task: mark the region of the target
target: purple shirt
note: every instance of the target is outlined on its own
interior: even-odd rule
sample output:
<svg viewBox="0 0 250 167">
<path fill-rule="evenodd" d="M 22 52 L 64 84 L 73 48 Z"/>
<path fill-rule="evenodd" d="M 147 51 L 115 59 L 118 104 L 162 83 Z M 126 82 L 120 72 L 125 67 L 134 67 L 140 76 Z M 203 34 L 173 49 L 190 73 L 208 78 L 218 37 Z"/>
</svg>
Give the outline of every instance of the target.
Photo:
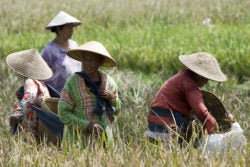
<svg viewBox="0 0 250 167">
<path fill-rule="evenodd" d="M 47 80 L 45 80 L 45 82 L 60 92 L 61 92 L 62 89 L 65 83 L 67 78 L 75 72 L 81 71 L 81 62 L 75 60 L 66 55 L 67 51 L 61 48 L 52 41 L 51 41 L 42 49 L 41 54 L 41 55 L 53 72 L 53 74 L 51 78 Z M 74 49 L 78 47 L 77 43 L 73 40 L 69 40 L 69 47 L 70 49 Z"/>
</svg>

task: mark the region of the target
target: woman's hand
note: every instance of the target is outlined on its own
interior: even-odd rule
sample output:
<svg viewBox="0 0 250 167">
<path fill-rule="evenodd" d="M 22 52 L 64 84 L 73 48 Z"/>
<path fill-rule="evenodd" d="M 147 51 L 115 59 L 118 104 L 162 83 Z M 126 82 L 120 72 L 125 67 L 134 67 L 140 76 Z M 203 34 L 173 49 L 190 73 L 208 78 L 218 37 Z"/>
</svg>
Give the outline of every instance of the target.
<svg viewBox="0 0 250 167">
<path fill-rule="evenodd" d="M 219 126 L 217 122 L 216 123 L 214 127 L 213 132 L 214 133 L 218 133 L 219 131 Z"/>
<path fill-rule="evenodd" d="M 92 122 L 91 121 L 87 127 L 87 131 L 92 134 L 97 135 L 98 135 L 103 132 L 104 132 L 104 129 L 99 125 L 95 123 Z"/>
<path fill-rule="evenodd" d="M 117 98 L 116 97 L 116 95 L 112 92 L 108 90 L 100 89 L 98 91 L 102 98 L 110 100 L 113 99 Z"/>
</svg>

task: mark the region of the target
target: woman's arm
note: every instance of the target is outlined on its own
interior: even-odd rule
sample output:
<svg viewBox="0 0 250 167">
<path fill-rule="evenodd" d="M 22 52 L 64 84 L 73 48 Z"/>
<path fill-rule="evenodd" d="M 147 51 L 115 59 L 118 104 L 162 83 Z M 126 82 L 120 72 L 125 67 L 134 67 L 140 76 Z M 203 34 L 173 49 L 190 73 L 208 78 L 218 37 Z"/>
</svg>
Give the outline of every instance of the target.
<svg viewBox="0 0 250 167">
<path fill-rule="evenodd" d="M 20 106 L 23 113 L 24 114 L 26 114 L 31 108 L 32 104 L 34 104 L 38 89 L 38 85 L 31 79 L 26 79 L 24 85 L 24 96 L 23 96 L 21 101 L 20 102 Z"/>
<path fill-rule="evenodd" d="M 192 109 L 195 113 L 196 117 L 203 123 L 205 128 L 208 132 L 209 134 L 212 133 L 213 130 L 218 128 L 217 125 L 217 123 L 213 116 L 210 114 L 206 106 L 205 105 L 202 95 L 202 94 L 198 86 L 192 86 L 188 89 L 186 89 L 186 98 Z"/>
<path fill-rule="evenodd" d="M 80 118 L 75 115 L 74 112 L 74 108 L 75 102 L 70 93 L 71 92 L 71 87 L 70 82 L 72 81 L 67 81 L 62 92 L 59 100 L 58 109 L 58 113 L 61 120 L 65 125 L 73 126 L 81 128 L 86 130 L 86 129 L 90 122 L 88 119 L 84 119 L 83 117 Z M 82 112 L 84 111 L 80 111 L 78 112 Z"/>
</svg>

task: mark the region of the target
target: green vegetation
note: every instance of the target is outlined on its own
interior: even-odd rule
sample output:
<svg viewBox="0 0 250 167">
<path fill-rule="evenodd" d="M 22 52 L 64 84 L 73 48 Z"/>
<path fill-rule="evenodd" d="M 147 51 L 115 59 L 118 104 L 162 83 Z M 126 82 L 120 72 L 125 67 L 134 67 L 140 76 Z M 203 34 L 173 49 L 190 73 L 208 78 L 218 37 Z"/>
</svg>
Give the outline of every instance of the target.
<svg viewBox="0 0 250 167">
<path fill-rule="evenodd" d="M 249 147 L 244 154 L 240 153 L 236 159 L 231 152 L 216 156 L 205 156 L 202 149 L 194 149 L 191 145 L 181 150 L 174 146 L 172 150 L 164 149 L 164 146 L 153 146 L 145 141 L 143 137 L 146 126 L 146 116 L 149 104 L 156 92 L 164 81 L 182 67 L 178 60 L 178 55 L 202 51 L 210 52 L 216 56 L 229 80 L 221 84 L 210 82 L 204 89 L 210 90 L 220 97 L 227 108 L 232 111 L 244 130 L 246 137 L 250 140 L 249 126 L 250 106 L 249 96 L 250 58 L 250 2 L 246 0 L 213 0 L 209 1 L 203 0 L 184 0 L 180 1 L 170 0 L 129 0 L 125 1 L 119 0 L 81 0 L 65 1 L 47 0 L 41 1 L 25 0 L 21 2 L 17 0 L 0 0 L 0 7 L 0 95 L 0 166 L 202 166 L 246 166 L 250 163 L 248 159 L 250 152 Z M 44 145 L 36 149 L 33 144 L 26 144 L 12 136 L 8 132 L 8 116 L 15 105 L 15 91 L 21 84 L 16 75 L 6 65 L 5 58 L 9 53 L 25 49 L 34 48 L 41 50 L 46 43 L 53 39 L 54 35 L 44 28 L 49 22 L 61 9 L 82 20 L 82 25 L 76 28 L 73 38 L 80 44 L 90 40 L 99 40 L 107 47 L 111 54 L 118 62 L 118 68 L 105 70 L 111 74 L 117 82 L 120 88 L 121 98 L 123 102 L 123 111 L 118 117 L 114 125 L 114 131 L 116 139 L 116 145 L 112 151 L 106 151 L 97 147 L 80 150 L 76 144 L 64 142 L 61 150 Z M 202 21 L 208 17 L 211 18 L 211 25 L 203 25 Z"/>
</svg>

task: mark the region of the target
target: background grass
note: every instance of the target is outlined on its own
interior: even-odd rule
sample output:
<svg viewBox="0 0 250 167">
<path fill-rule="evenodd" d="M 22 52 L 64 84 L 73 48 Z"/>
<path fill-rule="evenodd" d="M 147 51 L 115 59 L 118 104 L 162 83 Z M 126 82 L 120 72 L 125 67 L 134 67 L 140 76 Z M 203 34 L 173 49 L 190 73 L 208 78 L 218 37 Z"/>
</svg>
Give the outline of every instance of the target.
<svg viewBox="0 0 250 167">
<path fill-rule="evenodd" d="M 200 51 L 205 51 L 213 53 L 219 60 L 224 71 L 229 75 L 233 74 L 241 81 L 250 76 L 249 68 L 250 60 L 250 47 L 248 44 L 250 40 L 249 24 L 250 20 L 249 12 L 250 2 L 246 0 L 224 0 L 220 1 L 212 0 L 208 2 L 203 0 L 185 1 L 162 0 L 156 1 L 145 0 L 145 1 L 140 0 L 136 2 L 129 0 L 125 2 L 121 0 L 104 1 L 98 0 L 91 1 L 87 0 L 83 1 L 77 0 L 68 2 L 64 1 L 59 2 L 53 1 L 34 2 L 31 0 L 26 0 L 21 3 L 18 1 L 7 1 L 3 0 L 1 3 L 1 35 L 0 52 L 2 59 L 9 53 L 14 51 L 33 47 L 41 50 L 47 42 L 53 38 L 53 34 L 43 29 L 59 11 L 63 10 L 73 15 L 81 20 L 83 24 L 76 29 L 73 39 L 80 44 L 90 40 L 98 40 L 102 41 L 115 58 L 118 60 L 120 68 L 127 68 L 143 72 L 149 74 L 164 70 L 167 74 L 171 75 L 179 69 L 180 65 L 177 58 L 180 54 L 187 54 Z M 206 26 L 202 25 L 202 21 L 207 18 L 211 18 L 213 26 Z M 143 63 L 138 62 L 138 59 L 143 61 Z"/>
<path fill-rule="evenodd" d="M 248 148 L 245 154 L 240 153 L 237 158 L 230 151 L 224 154 L 216 156 L 207 155 L 200 149 L 194 149 L 190 146 L 182 150 L 175 146 L 172 151 L 160 146 L 153 146 L 146 142 L 143 137 L 146 127 L 146 116 L 150 102 L 164 81 L 183 66 L 177 61 L 180 54 L 187 54 L 200 51 L 205 51 L 213 53 L 220 63 L 223 71 L 227 74 L 229 80 L 221 84 L 211 82 L 203 88 L 213 92 L 220 97 L 227 108 L 232 111 L 244 130 L 246 137 L 250 139 L 249 117 L 250 111 L 249 106 L 250 48 L 249 44 L 250 38 L 250 0 L 213 0 L 209 1 L 203 0 L 184 0 L 180 1 L 172 0 L 129 0 L 125 1 L 119 0 L 74 0 L 70 1 L 62 0 L 39 1 L 27 0 L 20 1 L 16 0 L 0 0 L 0 90 L 0 166 L 129 166 L 246 166 L 249 162 L 248 157 L 250 152 Z M 73 39 L 82 44 L 90 40 L 99 40 L 104 44 L 118 63 L 118 67 L 104 70 L 114 77 L 119 86 L 124 109 L 114 124 L 114 129 L 116 144 L 112 151 L 107 152 L 97 147 L 80 150 L 76 144 L 64 142 L 61 150 L 45 145 L 37 149 L 33 144 L 25 144 L 8 133 L 8 116 L 13 108 L 16 101 L 14 92 L 21 84 L 16 75 L 6 66 L 5 57 L 10 53 L 25 49 L 36 48 L 40 51 L 48 42 L 54 38 L 54 34 L 44 28 L 61 9 L 82 21 L 82 25 L 75 28 Z M 202 21 L 207 18 L 211 18 L 211 25 L 203 25 Z"/>
</svg>

